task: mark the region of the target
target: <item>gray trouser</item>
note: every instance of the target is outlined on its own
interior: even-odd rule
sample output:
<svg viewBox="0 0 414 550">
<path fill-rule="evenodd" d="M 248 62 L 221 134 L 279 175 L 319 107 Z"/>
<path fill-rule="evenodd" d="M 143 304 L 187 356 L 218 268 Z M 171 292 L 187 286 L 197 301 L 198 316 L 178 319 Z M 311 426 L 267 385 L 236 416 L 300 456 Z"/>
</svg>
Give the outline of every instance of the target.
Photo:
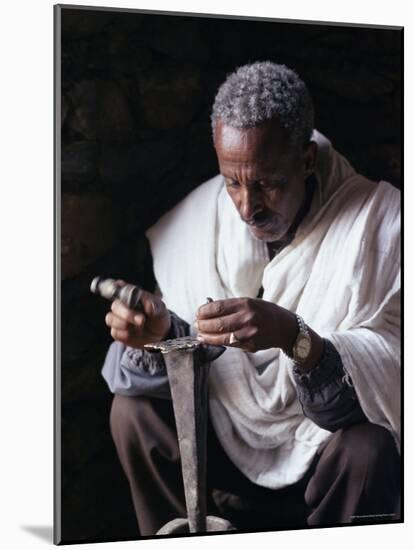
<svg viewBox="0 0 414 550">
<path fill-rule="evenodd" d="M 209 423 L 207 460 L 208 514 L 220 516 L 230 521 L 239 530 L 254 531 L 264 529 L 274 530 L 312 525 L 320 526 L 347 523 L 376 523 L 400 520 L 401 460 L 392 437 L 386 429 L 365 421 L 337 431 L 330 436 L 319 450 L 305 476 L 295 484 L 279 490 L 272 490 L 255 485 L 236 468 L 225 453 Z M 110 418 L 110 428 L 119 458 L 129 483 L 141 536 L 154 535 L 160 527 L 172 519 L 186 516 L 179 450 L 171 401 L 167 400 L 115 395 Z"/>
</svg>

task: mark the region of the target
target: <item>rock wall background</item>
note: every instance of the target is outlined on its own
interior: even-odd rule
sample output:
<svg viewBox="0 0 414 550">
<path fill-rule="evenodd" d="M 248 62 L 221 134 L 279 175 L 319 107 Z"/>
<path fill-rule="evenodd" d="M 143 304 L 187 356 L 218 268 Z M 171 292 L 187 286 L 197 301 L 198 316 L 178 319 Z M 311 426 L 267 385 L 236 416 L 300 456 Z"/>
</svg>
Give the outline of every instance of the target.
<svg viewBox="0 0 414 550">
<path fill-rule="evenodd" d="M 139 537 L 127 483 L 121 470 L 109 432 L 109 413 L 112 397 L 99 372 L 111 340 L 103 320 L 109 304 L 89 293 L 90 280 L 97 274 L 118 277 L 153 288 L 153 278 L 143 231 L 192 189 L 218 172 L 211 136 L 209 113 L 218 86 L 236 66 L 257 60 L 273 60 L 295 68 L 309 86 L 316 106 L 316 125 L 358 169 L 373 180 L 386 179 L 399 188 L 401 180 L 401 137 L 402 34 L 399 30 L 178 16 L 61 8 L 62 33 L 61 224 L 62 305 L 61 320 L 62 358 L 62 519 L 63 541 L 105 540 Z"/>
</svg>

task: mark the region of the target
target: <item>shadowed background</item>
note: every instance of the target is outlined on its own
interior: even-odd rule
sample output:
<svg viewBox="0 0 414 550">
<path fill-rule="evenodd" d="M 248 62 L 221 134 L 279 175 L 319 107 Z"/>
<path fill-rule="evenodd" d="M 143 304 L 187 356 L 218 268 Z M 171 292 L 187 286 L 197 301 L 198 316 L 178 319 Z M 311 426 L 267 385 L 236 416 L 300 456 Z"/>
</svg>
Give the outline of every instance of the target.
<svg viewBox="0 0 414 550">
<path fill-rule="evenodd" d="M 119 277 L 152 290 L 154 282 L 144 231 L 199 183 L 219 173 L 211 138 L 210 111 L 218 86 L 237 66 L 258 60 L 270 60 L 293 67 L 306 82 L 315 102 L 316 126 L 357 169 L 372 180 L 385 179 L 399 188 L 401 179 L 401 137 L 402 34 L 401 30 L 209 18 L 124 12 L 83 10 L 61 6 L 61 98 L 62 102 L 61 155 L 61 251 L 62 281 L 61 291 L 62 391 L 61 416 L 62 438 L 62 538 L 64 542 L 98 541 L 140 537 L 128 488 L 109 433 L 109 413 L 112 397 L 100 373 L 111 338 L 103 320 L 110 304 L 88 292 L 94 275 Z"/>
</svg>

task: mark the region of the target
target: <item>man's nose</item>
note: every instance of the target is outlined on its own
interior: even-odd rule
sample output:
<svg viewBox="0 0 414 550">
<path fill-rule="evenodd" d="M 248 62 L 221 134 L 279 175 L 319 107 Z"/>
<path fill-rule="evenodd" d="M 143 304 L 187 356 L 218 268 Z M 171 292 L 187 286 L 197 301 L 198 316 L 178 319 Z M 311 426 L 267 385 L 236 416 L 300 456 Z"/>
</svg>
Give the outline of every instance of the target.
<svg viewBox="0 0 414 550">
<path fill-rule="evenodd" d="M 259 195 L 255 190 L 251 189 L 244 187 L 246 188 L 242 188 L 240 198 L 240 214 L 243 220 L 248 221 L 252 220 L 253 216 L 261 211 L 263 207 L 261 199 Z"/>
</svg>

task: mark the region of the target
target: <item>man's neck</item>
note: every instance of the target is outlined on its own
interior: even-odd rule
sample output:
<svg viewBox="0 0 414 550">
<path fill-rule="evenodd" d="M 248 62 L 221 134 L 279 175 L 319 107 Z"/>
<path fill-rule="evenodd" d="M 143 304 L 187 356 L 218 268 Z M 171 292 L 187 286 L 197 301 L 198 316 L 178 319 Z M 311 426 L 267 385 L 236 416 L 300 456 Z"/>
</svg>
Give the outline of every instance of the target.
<svg viewBox="0 0 414 550">
<path fill-rule="evenodd" d="M 294 238 L 298 227 L 305 217 L 309 210 L 317 183 L 316 178 L 313 174 L 306 179 L 305 196 L 296 216 L 285 236 L 280 240 L 268 243 L 267 244 L 270 260 L 289 244 Z"/>
</svg>

